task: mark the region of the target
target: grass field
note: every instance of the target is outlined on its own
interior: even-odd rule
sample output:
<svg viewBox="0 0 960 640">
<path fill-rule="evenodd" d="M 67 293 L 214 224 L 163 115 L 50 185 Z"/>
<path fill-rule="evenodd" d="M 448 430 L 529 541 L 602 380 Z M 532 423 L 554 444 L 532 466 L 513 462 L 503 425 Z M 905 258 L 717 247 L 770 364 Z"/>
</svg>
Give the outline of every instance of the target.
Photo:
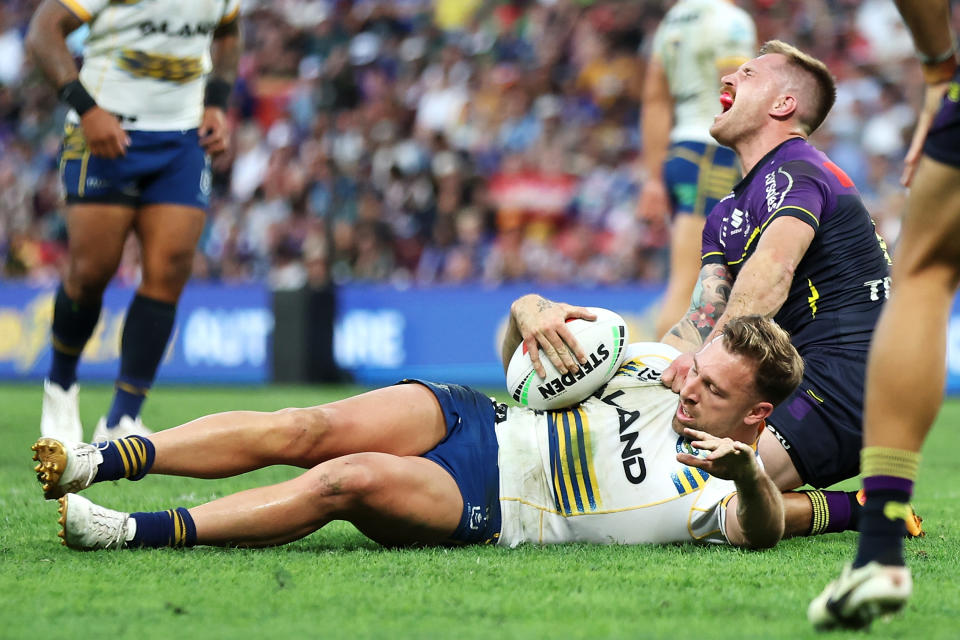
<svg viewBox="0 0 960 640">
<path fill-rule="evenodd" d="M 56 502 L 44 502 L 32 471 L 29 447 L 38 434 L 40 386 L 0 386 L 0 638 L 281 638 L 544 638 L 785 639 L 822 637 L 810 630 L 805 619 L 806 604 L 852 555 L 856 536 L 851 533 L 785 541 L 772 551 L 754 552 L 692 546 L 598 547 L 579 545 L 509 549 L 472 547 L 449 550 L 386 551 L 369 542 L 348 524 L 336 523 L 297 543 L 269 550 L 199 549 L 79 553 L 61 547 L 56 536 Z M 955 425 L 960 419 L 960 402 L 949 401 L 926 448 L 915 504 L 925 519 L 927 538 L 907 542 L 908 560 L 914 571 L 915 593 L 904 615 L 873 625 L 871 638 L 960 638 L 960 470 L 956 465 Z M 206 413 L 239 408 L 268 410 L 285 406 L 314 404 L 352 393 L 355 389 L 274 387 L 239 389 L 159 387 L 146 407 L 145 423 L 156 428 L 172 426 Z M 297 470 L 276 467 L 233 479 L 212 481 L 155 476 L 138 483 L 103 483 L 85 492 L 94 501 L 128 511 L 188 506 L 247 487 L 289 479 Z M 81 401 L 87 434 L 109 401 L 110 388 L 85 387 Z M 851 631 L 830 636 L 854 637 Z"/>
</svg>

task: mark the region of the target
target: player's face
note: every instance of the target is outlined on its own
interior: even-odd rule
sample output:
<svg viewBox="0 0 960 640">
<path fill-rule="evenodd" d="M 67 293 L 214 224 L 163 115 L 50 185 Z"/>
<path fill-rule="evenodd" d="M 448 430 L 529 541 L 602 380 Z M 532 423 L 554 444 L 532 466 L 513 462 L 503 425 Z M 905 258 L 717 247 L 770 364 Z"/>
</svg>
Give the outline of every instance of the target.
<svg viewBox="0 0 960 640">
<path fill-rule="evenodd" d="M 747 139 L 767 122 L 769 111 L 780 93 L 783 85 L 783 76 L 781 67 L 785 59 L 781 54 L 766 54 L 746 62 L 734 72 L 723 77 L 720 100 L 723 111 L 716 116 L 709 132 L 720 144 L 733 147 L 739 142 Z"/>
<path fill-rule="evenodd" d="M 749 443 L 755 440 L 769 403 L 759 402 L 755 387 L 754 365 L 747 359 L 730 353 L 725 349 L 720 339 L 716 339 L 699 351 L 680 391 L 680 399 L 673 421 L 673 428 L 680 435 L 686 426 L 701 430 L 721 438 L 727 437 Z"/>
</svg>

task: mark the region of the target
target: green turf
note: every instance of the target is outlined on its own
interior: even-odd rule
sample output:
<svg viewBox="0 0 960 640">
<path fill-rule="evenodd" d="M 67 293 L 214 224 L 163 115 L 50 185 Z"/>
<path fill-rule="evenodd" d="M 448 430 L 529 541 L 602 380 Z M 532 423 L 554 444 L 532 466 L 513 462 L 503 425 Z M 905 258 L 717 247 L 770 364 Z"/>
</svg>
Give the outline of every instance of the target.
<svg viewBox="0 0 960 640">
<path fill-rule="evenodd" d="M 755 552 L 693 546 L 603 547 L 582 546 L 393 551 L 379 549 L 348 525 L 337 523 L 297 543 L 271 550 L 198 549 L 78 553 L 59 546 L 55 502 L 44 502 L 31 470 L 29 447 L 37 435 L 40 386 L 0 386 L 0 638 L 287 638 L 545 638 L 784 639 L 821 637 L 809 630 L 804 614 L 807 603 L 852 555 L 856 537 L 851 533 L 782 542 L 775 551 Z M 915 503 L 926 519 L 927 538 L 906 543 L 916 592 L 905 614 L 873 626 L 870 638 L 960 638 L 960 562 L 960 472 L 954 462 L 953 426 L 960 418 L 960 403 L 948 402 L 926 447 Z M 143 415 L 148 426 L 171 426 L 206 413 L 237 408 L 266 409 L 313 404 L 350 393 L 348 388 L 289 388 L 223 389 L 159 387 Z M 291 477 L 295 469 L 274 468 L 234 479 L 211 481 L 151 476 L 141 483 L 118 482 L 91 487 L 86 493 L 95 501 L 127 510 L 189 506 L 230 492 Z M 83 419 L 89 431 L 109 400 L 109 388 L 89 387 L 82 392 Z"/>
</svg>

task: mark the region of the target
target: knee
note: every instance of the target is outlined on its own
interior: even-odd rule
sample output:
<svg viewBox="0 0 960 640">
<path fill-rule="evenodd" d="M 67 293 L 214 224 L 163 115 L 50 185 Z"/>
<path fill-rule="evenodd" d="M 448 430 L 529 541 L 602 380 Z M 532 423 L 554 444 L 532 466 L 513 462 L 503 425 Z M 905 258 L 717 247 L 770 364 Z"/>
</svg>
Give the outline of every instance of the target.
<svg viewBox="0 0 960 640">
<path fill-rule="evenodd" d="M 193 248 L 169 253 L 163 259 L 148 265 L 144 264 L 142 290 L 150 290 L 152 296 L 162 299 L 177 299 L 190 276 L 192 271 L 194 253 Z"/>
<path fill-rule="evenodd" d="M 90 256 L 71 256 L 66 276 L 63 283 L 67 295 L 74 301 L 88 304 L 99 302 L 107 285 L 112 277 L 116 269 L 116 265 L 102 261 Z"/>
<path fill-rule="evenodd" d="M 375 495 L 383 486 L 383 475 L 380 471 L 381 467 L 376 461 L 380 454 L 368 453 L 359 453 L 340 457 L 317 466 L 305 475 L 309 476 L 307 491 L 319 501 L 333 502 L 343 513 L 366 504 L 369 497 Z"/>
</svg>

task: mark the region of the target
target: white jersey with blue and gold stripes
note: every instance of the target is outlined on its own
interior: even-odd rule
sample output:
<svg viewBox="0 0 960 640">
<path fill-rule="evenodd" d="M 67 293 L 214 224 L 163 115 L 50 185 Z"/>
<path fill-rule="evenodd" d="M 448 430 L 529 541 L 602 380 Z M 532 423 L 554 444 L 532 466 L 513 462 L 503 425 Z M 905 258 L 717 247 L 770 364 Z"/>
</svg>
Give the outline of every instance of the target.
<svg viewBox="0 0 960 640">
<path fill-rule="evenodd" d="M 698 454 L 671 427 L 679 397 L 660 383 L 660 373 L 678 353 L 674 348 L 658 343 L 631 344 L 625 362 L 598 397 L 593 396 L 571 410 L 540 412 L 521 407 L 509 407 L 506 420 L 496 426 L 499 454 L 502 526 L 498 544 L 513 546 L 526 542 L 547 544 L 573 542 L 636 544 L 693 541 L 726 542 L 724 519 L 727 498 L 737 491 L 734 484 L 675 461 L 680 450 Z"/>
<path fill-rule="evenodd" d="M 674 123 L 670 138 L 672 142 L 689 141 L 716 144 L 708 132 L 714 117 L 721 109 L 718 101 L 720 70 L 738 66 L 756 55 L 757 39 L 754 22 L 747 12 L 724 0 L 681 0 L 668 11 L 654 35 L 653 54 L 660 62 L 666 75 L 674 105 Z"/>
<path fill-rule="evenodd" d="M 238 19 L 240 0 L 58 0 L 90 27 L 89 35 L 85 44 L 80 81 L 101 107 L 119 116 L 124 128 L 151 131 L 190 130 L 199 126 L 203 109 L 204 76 L 212 70 L 210 47 L 214 30 L 219 26 Z M 76 123 L 76 114 L 71 112 L 70 119 Z"/>
</svg>

